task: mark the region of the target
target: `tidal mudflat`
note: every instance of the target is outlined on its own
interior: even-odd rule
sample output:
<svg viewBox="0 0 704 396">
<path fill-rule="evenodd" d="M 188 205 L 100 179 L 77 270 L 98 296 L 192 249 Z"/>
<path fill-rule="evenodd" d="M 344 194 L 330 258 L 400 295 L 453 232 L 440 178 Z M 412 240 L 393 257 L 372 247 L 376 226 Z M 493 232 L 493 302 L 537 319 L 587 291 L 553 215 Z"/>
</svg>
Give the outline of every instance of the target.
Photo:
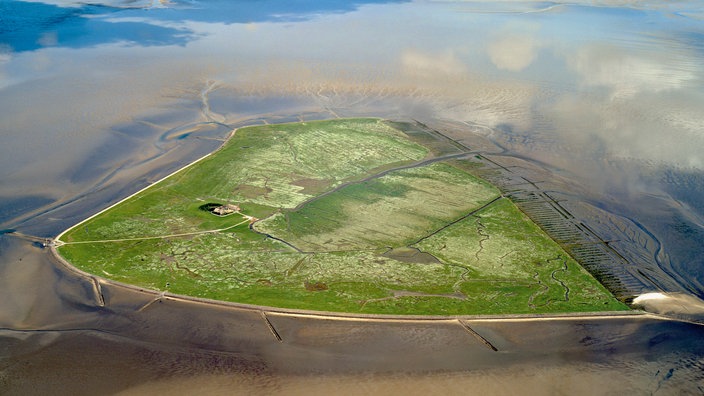
<svg viewBox="0 0 704 396">
<path fill-rule="evenodd" d="M 232 394 L 236 392 L 305 394 L 336 391 L 347 393 L 462 393 L 470 389 L 492 393 L 593 394 L 596 382 L 604 393 L 702 394 L 702 333 L 704 268 L 703 84 L 701 1 L 442 2 L 410 1 L 307 2 L 153 1 L 5 1 L 0 7 L 0 394 L 152 394 L 156 392 Z M 563 221 L 547 224 L 552 237 L 594 274 L 613 272 L 599 279 L 621 297 L 640 295 L 638 306 L 653 313 L 613 317 L 447 318 L 437 321 L 371 321 L 229 308 L 105 282 L 68 271 L 41 246 L 60 232 L 215 150 L 236 127 L 349 117 L 374 117 L 428 125 L 480 153 L 478 176 L 498 186 L 531 219 L 562 217 Z M 413 251 L 402 249 L 388 254 L 413 261 Z"/>
</svg>

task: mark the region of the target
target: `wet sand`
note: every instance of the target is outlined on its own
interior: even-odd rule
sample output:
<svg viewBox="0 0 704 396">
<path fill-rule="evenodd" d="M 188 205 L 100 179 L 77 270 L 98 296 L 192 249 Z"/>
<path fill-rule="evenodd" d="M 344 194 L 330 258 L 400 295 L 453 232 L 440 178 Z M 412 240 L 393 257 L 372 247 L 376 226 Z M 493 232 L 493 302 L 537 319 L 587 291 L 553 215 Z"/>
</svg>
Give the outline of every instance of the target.
<svg viewBox="0 0 704 396">
<path fill-rule="evenodd" d="M 202 301 L 197 301 L 106 281 L 68 267 L 41 245 L 41 239 L 32 241 L 7 234 L 0 236 L 4 266 L 0 274 L 3 312 L 0 316 L 0 344 L 4 346 L 0 384 L 10 394 L 41 394 L 51 390 L 59 394 L 92 394 L 96 388 L 104 393 L 143 394 L 164 391 L 186 394 L 205 389 L 210 393 L 230 393 L 234 388 L 257 394 L 283 393 L 300 394 L 315 391 L 341 391 L 348 394 L 389 393 L 402 389 L 411 394 L 442 391 L 457 393 L 469 386 L 495 393 L 532 389 L 542 392 L 569 390 L 574 394 L 590 394 L 593 380 L 600 378 L 614 390 L 652 392 L 659 390 L 696 393 L 702 379 L 701 358 L 704 354 L 704 326 L 643 313 L 574 315 L 534 317 L 390 318 L 311 313 Z M 34 221 L 21 227 L 40 236 L 32 224 L 56 234 L 57 224 Z M 170 174 L 172 170 L 159 161 L 152 164 L 151 174 Z M 490 144 L 465 136 L 465 143 L 487 148 Z M 195 151 L 187 155 L 196 160 Z"/>
<path fill-rule="evenodd" d="M 704 377 L 701 358 L 704 353 L 704 326 L 676 321 L 644 313 L 584 316 L 489 318 L 377 318 L 295 313 L 192 301 L 102 282 L 103 301 L 96 299 L 94 282 L 58 264 L 47 251 L 25 240 L 4 236 L 0 239 L 4 255 L 9 259 L 0 276 L 4 296 L 0 335 L 2 354 L 0 385 L 5 394 L 90 394 L 99 393 L 146 394 L 161 390 L 184 394 L 205 390 L 210 394 L 222 394 L 241 389 L 256 394 L 284 393 L 299 394 L 314 391 L 340 391 L 347 394 L 377 393 L 390 394 L 401 388 L 412 394 L 445 391 L 456 393 L 470 386 L 492 392 L 569 389 L 572 394 L 589 394 L 594 379 L 601 378 L 614 390 L 652 392 L 656 390 L 695 393 Z"/>
<path fill-rule="evenodd" d="M 18 34 L 0 32 L 0 152 L 0 229 L 11 228 L 40 239 L 32 241 L 0 234 L 0 395 L 52 394 L 300 394 L 469 394 L 703 394 L 704 338 L 701 325 L 649 315 L 601 318 L 417 320 L 399 322 L 332 318 L 230 308 L 175 299 L 101 283 L 103 298 L 96 298 L 96 282 L 59 266 L 40 242 L 216 148 L 233 127 L 345 116 L 373 116 L 430 123 L 509 169 L 517 169 L 622 254 L 633 272 L 641 271 L 662 290 L 688 293 L 690 298 L 674 299 L 668 307 L 648 307 L 681 319 L 701 319 L 702 269 L 704 194 L 701 151 L 702 93 L 699 3 L 686 1 L 665 7 L 659 2 L 582 4 L 502 3 L 379 3 L 305 10 L 279 9 L 275 2 L 251 10 L 237 2 L 173 3 L 174 9 L 129 9 L 137 3 L 112 1 L 104 8 L 75 3 L 73 8 L 8 0 L 6 6 Z"/>
<path fill-rule="evenodd" d="M 392 394 L 400 388 L 410 394 L 442 391 L 459 394 L 469 386 L 494 393 L 533 389 L 538 393 L 569 390 L 574 394 L 591 394 L 597 377 L 615 391 L 699 393 L 698 385 L 704 378 L 700 360 L 704 353 L 704 326 L 643 313 L 603 315 L 567 315 L 562 317 L 460 318 L 392 318 L 348 317 L 197 301 L 104 281 L 64 265 L 37 241 L 30 241 L 7 233 L 0 238 L 4 266 L 0 278 L 2 297 L 0 343 L 3 347 L 0 387 L 10 394 L 92 394 L 97 390 L 110 394 L 151 394 L 159 390 L 183 394 L 204 390 L 213 394 L 226 394 L 237 388 L 253 394 L 326 392 L 339 391 L 349 394 L 373 393 Z M 57 234 L 59 226 L 68 227 L 67 221 L 42 223 L 43 215 L 21 225 L 19 230 L 36 235 Z M 175 171 L 164 160 L 153 162 L 149 174 L 164 175 Z M 51 212 L 53 216 L 78 212 L 77 207 L 89 208 L 92 203 L 80 202 Z M 464 135 L 465 143 L 488 150 L 492 144 Z M 193 150 L 176 163 L 187 163 L 202 156 Z M 522 166 L 538 175 L 536 168 Z"/>
</svg>

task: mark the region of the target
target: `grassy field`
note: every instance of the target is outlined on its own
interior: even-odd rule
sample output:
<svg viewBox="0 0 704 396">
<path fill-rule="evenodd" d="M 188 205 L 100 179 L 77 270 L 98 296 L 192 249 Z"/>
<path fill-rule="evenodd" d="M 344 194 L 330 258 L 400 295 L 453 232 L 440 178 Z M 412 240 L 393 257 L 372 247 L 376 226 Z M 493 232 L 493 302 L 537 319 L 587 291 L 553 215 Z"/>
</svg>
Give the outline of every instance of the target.
<svg viewBox="0 0 704 396">
<path fill-rule="evenodd" d="M 499 191 L 487 184 L 450 165 L 437 163 L 420 168 L 405 169 L 389 173 L 379 178 L 347 186 L 310 203 L 297 210 L 282 212 L 256 224 L 256 230 L 277 236 L 305 251 L 337 251 L 364 250 L 406 245 L 487 203 L 499 195 Z"/>
<path fill-rule="evenodd" d="M 205 298 L 280 307 L 362 313 L 417 314 L 497 314 L 619 310 L 628 308 L 619 302 L 494 187 L 466 171 L 474 166 L 469 160 L 437 156 L 456 155 L 460 149 L 420 129 L 404 134 L 393 124 L 374 119 L 352 119 L 242 128 L 215 154 L 63 234 L 59 253 L 76 267 L 99 276 L 152 289 Z M 223 204 L 238 204 L 242 210 L 226 216 L 215 216 L 206 208 Z"/>
</svg>

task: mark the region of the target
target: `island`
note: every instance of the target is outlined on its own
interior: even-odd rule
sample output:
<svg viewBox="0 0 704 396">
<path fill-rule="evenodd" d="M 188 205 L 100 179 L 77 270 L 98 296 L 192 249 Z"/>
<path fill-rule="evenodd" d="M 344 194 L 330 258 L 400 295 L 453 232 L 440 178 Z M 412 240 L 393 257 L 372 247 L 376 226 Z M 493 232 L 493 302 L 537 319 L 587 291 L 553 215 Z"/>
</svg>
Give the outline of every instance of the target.
<svg viewBox="0 0 704 396">
<path fill-rule="evenodd" d="M 112 281 L 179 295 L 243 304 L 292 309 L 363 314 L 420 315 L 530 314 L 624 310 L 628 309 L 496 187 L 475 175 L 477 152 L 428 129 L 403 127 L 403 123 L 365 117 L 238 128 L 220 149 L 62 233 L 55 242 L 60 256 L 80 270 Z"/>
</svg>

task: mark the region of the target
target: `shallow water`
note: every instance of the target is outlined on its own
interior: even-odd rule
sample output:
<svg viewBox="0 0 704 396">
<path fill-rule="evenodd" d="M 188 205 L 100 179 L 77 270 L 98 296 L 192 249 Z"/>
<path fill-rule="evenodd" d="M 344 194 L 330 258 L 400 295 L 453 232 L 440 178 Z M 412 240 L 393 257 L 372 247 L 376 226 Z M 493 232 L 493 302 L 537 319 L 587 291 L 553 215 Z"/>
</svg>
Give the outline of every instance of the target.
<svg viewBox="0 0 704 396">
<path fill-rule="evenodd" d="M 0 7 L 0 227 L 40 238 L 32 241 L 17 234 L 0 234 L 0 388 L 15 394 L 41 393 L 45 390 L 137 394 L 163 390 L 188 394 L 189 390 L 304 393 L 343 390 L 348 393 L 457 392 L 470 387 L 500 393 L 529 389 L 539 393 L 591 393 L 590 383 L 599 380 L 610 390 L 635 390 L 639 393 L 702 393 L 702 327 L 652 318 L 504 323 L 477 326 L 481 335 L 502 346 L 497 353 L 467 341 L 460 325 L 441 323 L 405 326 L 352 324 L 330 326 L 313 321 L 308 328 L 279 316 L 270 320 L 288 334 L 279 344 L 262 324 L 261 317 L 176 301 L 159 302 L 138 313 L 155 296 L 105 287 L 108 305 L 96 304 L 93 283 L 62 269 L 41 246 L 42 238 L 54 236 L 74 223 L 218 147 L 235 126 L 362 115 L 419 121 L 452 135 L 514 173 L 533 182 L 618 251 L 630 271 L 642 281 L 636 292 L 659 291 L 682 293 L 682 299 L 652 300 L 646 308 L 678 318 L 702 320 L 704 289 L 704 64 L 704 10 L 698 1 L 660 2 L 383 2 L 291 2 L 111 1 L 88 4 L 66 1 L 5 1 Z"/>
</svg>

